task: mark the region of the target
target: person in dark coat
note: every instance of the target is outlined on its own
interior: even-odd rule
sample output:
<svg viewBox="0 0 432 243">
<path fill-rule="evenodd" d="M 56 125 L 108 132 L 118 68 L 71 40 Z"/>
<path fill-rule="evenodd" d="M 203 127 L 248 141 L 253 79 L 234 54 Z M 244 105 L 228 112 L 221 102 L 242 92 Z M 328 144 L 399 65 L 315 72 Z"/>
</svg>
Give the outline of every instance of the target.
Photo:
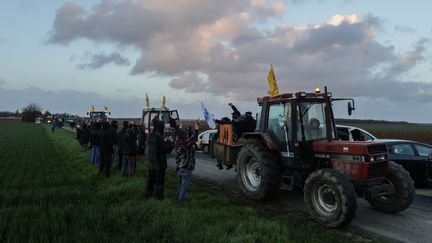
<svg viewBox="0 0 432 243">
<path fill-rule="evenodd" d="M 100 153 L 100 161 L 99 174 L 103 174 L 104 176 L 109 177 L 110 175 L 110 170 L 112 161 L 113 147 L 115 143 L 115 138 L 112 133 L 109 122 L 104 122 L 102 125 L 102 130 L 98 138 L 99 139 Z"/>
<path fill-rule="evenodd" d="M 118 166 L 119 160 L 119 139 L 120 141 L 118 130 L 117 132 L 118 126 L 118 122 L 115 120 L 114 119 L 111 123 L 111 132 L 114 139 L 113 151 L 112 158 L 112 165 L 117 166 Z"/>
<path fill-rule="evenodd" d="M 100 162 L 99 140 L 98 138 L 100 133 L 101 127 L 101 123 L 99 122 L 94 122 L 90 127 L 89 132 L 90 146 L 92 147 L 92 151 L 91 164 L 94 165 L 98 165 Z"/>
<path fill-rule="evenodd" d="M 147 154 L 149 166 L 148 167 L 148 173 L 147 184 L 146 188 L 145 197 L 148 198 L 152 196 L 155 188 L 155 196 L 160 200 L 164 200 L 163 191 L 164 191 L 165 173 L 167 166 L 167 161 L 166 154 L 170 152 L 172 148 L 171 142 L 164 141 L 163 135 L 164 131 L 164 123 L 159 120 L 155 120 L 153 124 L 153 130 L 149 135 L 147 139 Z"/>
<path fill-rule="evenodd" d="M 132 129 L 131 128 L 128 122 L 127 122 L 123 124 L 124 126 L 122 130 L 122 152 L 123 158 L 122 165 L 121 174 L 125 176 L 133 176 L 134 174 L 135 163 L 136 147 L 137 147 L 136 140 L 136 135 Z"/>
<path fill-rule="evenodd" d="M 82 124 L 79 128 L 75 129 L 77 130 L 77 136 L 79 140 L 79 142 L 81 146 L 81 151 L 86 151 L 88 146 L 89 140 L 89 134 L 88 127 L 86 123 L 82 123 Z"/>
<path fill-rule="evenodd" d="M 246 114 L 244 115 L 245 119 L 245 132 L 253 132 L 255 131 L 257 122 L 256 121 L 252 115 L 252 112 L 249 111 L 244 113 Z"/>
</svg>

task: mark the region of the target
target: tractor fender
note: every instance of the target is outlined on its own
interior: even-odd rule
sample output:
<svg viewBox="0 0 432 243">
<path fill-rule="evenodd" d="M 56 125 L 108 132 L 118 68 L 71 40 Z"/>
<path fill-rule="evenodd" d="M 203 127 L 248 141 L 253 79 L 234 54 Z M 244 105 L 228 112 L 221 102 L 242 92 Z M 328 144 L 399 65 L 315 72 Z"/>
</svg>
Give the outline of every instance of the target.
<svg viewBox="0 0 432 243">
<path fill-rule="evenodd" d="M 263 144 L 270 150 L 277 150 L 279 149 L 277 145 L 268 132 L 249 132 L 247 133 L 243 133 L 241 138 L 239 139 L 239 143 L 242 143 L 247 144 L 253 142 L 257 142 L 262 141 Z"/>
</svg>

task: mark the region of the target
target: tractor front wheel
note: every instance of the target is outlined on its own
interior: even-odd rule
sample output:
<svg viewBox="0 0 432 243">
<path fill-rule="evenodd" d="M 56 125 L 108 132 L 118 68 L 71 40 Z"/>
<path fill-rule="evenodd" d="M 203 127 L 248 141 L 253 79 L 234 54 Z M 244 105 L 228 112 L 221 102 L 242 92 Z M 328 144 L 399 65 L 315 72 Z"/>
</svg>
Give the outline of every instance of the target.
<svg viewBox="0 0 432 243">
<path fill-rule="evenodd" d="M 309 212 L 316 222 L 330 228 L 336 228 L 350 223 L 355 216 L 357 207 L 356 194 L 352 183 L 341 173 L 333 169 L 321 169 L 310 174 L 305 183 L 304 190 L 304 199 Z"/>
<path fill-rule="evenodd" d="M 261 144 L 257 143 L 255 144 L 247 144 L 241 148 L 237 161 L 237 179 L 242 192 L 249 198 L 253 200 L 260 201 L 268 200 L 276 196 L 280 186 L 281 178 L 281 169 L 279 159 L 276 155 L 272 153 L 265 147 Z"/>
<path fill-rule="evenodd" d="M 374 198 L 366 197 L 366 199 L 374 209 L 386 213 L 396 213 L 404 210 L 410 206 L 414 199 L 415 193 L 414 183 L 409 174 L 401 165 L 397 164 L 390 160 L 388 167 L 386 175 L 386 179 L 385 183 L 391 184 L 394 188 L 394 193 L 387 195 L 380 195 Z"/>
</svg>

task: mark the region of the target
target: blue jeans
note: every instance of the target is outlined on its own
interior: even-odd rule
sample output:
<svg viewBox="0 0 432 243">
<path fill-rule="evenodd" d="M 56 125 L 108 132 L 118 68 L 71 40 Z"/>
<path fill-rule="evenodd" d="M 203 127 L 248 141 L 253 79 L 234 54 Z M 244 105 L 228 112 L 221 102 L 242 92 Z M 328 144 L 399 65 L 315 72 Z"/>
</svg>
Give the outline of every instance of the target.
<svg viewBox="0 0 432 243">
<path fill-rule="evenodd" d="M 177 172 L 178 177 L 180 182 L 180 186 L 178 190 L 177 191 L 177 197 L 176 195 L 177 202 L 182 202 L 186 200 L 188 188 L 189 188 L 190 180 L 191 182 L 192 171 L 186 168 L 180 168 Z"/>
</svg>

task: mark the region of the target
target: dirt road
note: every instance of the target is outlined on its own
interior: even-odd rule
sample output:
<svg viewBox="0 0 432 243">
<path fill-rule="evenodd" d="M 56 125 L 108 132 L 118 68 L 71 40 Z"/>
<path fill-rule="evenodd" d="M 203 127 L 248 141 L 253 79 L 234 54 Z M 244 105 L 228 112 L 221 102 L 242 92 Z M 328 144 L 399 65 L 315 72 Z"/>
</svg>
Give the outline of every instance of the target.
<svg viewBox="0 0 432 243">
<path fill-rule="evenodd" d="M 398 214 L 386 214 L 372 210 L 367 201 L 360 198 L 358 200 L 358 210 L 355 218 L 349 227 L 357 227 L 383 236 L 395 240 L 405 242 L 432 242 L 432 189 L 419 189 L 413 203 L 410 208 Z M 211 159 L 206 155 L 201 153 L 197 153 L 197 158 L 196 167 L 194 174 L 198 176 L 232 188 L 239 191 L 234 169 L 228 170 L 218 170 L 215 165 L 215 161 Z M 303 196 L 302 191 L 282 191 L 278 197 L 273 201 L 269 203 L 273 206 L 281 208 L 282 211 L 285 208 L 293 208 L 307 212 L 303 202 Z M 169 159 L 170 166 L 174 166 L 174 159 Z"/>
</svg>

